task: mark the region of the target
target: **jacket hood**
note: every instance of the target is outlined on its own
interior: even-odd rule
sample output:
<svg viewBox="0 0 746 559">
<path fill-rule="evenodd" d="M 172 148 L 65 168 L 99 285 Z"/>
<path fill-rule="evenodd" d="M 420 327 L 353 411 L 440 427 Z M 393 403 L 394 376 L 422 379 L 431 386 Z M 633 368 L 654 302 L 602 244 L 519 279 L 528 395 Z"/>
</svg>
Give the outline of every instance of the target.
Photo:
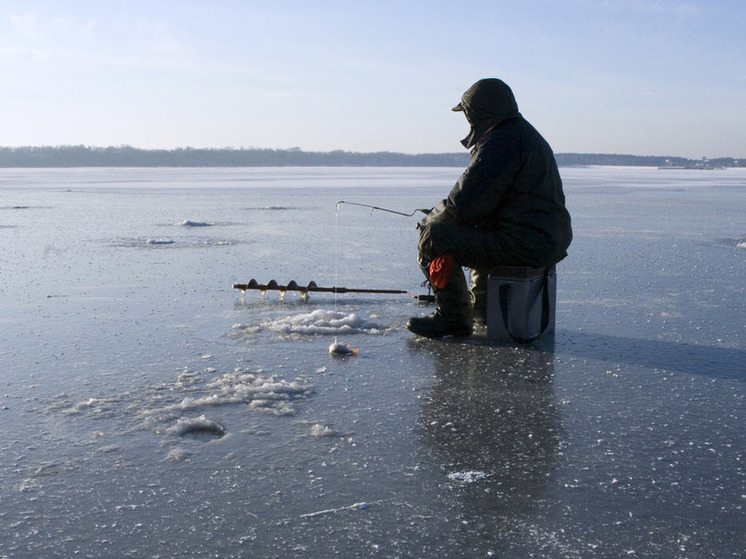
<svg viewBox="0 0 746 559">
<path fill-rule="evenodd" d="M 460 103 L 451 110 L 456 111 L 463 111 L 471 127 L 469 135 L 460 142 L 468 149 L 472 147 L 492 128 L 507 119 L 520 116 L 516 100 L 510 87 L 504 81 L 494 78 L 480 79 L 474 84 L 462 95 Z"/>
</svg>

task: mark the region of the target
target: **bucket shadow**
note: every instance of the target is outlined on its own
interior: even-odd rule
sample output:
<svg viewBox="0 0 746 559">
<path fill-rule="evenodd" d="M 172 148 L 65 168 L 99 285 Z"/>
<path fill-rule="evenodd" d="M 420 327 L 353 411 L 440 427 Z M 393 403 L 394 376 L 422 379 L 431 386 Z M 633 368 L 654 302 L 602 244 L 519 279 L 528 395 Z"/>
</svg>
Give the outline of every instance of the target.
<svg viewBox="0 0 746 559">
<path fill-rule="evenodd" d="M 720 379 L 746 381 L 746 350 L 681 343 L 660 340 L 640 339 L 590 333 L 561 330 L 556 332 L 556 341 L 555 348 L 558 353 L 599 360 L 638 365 L 644 367 L 705 376 Z"/>
</svg>

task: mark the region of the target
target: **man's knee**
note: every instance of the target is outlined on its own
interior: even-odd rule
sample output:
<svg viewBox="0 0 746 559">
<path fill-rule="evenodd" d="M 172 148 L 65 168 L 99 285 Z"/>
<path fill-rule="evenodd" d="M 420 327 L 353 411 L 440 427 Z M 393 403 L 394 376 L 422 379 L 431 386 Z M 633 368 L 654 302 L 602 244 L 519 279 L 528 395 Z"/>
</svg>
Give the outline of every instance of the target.
<svg viewBox="0 0 746 559">
<path fill-rule="evenodd" d="M 419 228 L 418 248 L 419 256 L 419 261 L 422 266 L 427 266 L 434 256 L 433 253 L 433 245 L 431 236 L 432 224 L 426 224 Z"/>
<path fill-rule="evenodd" d="M 455 233 L 452 224 L 434 222 L 426 224 L 420 228 L 418 247 L 419 252 L 422 258 L 429 261 L 442 254 L 448 254 L 452 252 L 452 246 Z"/>
</svg>

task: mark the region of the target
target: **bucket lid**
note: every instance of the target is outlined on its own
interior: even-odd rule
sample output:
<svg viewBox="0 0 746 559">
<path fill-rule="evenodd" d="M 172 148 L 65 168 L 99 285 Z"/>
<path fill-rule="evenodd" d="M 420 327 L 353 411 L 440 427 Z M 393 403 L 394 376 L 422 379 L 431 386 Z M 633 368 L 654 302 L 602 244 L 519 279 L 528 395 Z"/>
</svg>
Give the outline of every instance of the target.
<svg viewBox="0 0 746 559">
<path fill-rule="evenodd" d="M 533 267 L 511 266 L 496 266 L 489 271 L 489 278 L 525 279 L 543 276 L 546 272 L 546 267 Z"/>
</svg>

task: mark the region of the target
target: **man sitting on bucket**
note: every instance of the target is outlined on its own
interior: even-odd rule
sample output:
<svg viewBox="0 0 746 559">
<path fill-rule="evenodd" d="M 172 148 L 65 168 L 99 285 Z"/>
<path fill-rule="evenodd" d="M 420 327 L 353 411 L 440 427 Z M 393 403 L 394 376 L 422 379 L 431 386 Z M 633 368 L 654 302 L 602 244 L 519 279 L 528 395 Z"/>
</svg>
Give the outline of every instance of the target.
<svg viewBox="0 0 746 559">
<path fill-rule="evenodd" d="M 453 110 L 463 112 L 472 129 L 461 143 L 472 152 L 469 164 L 446 198 L 432 209 L 419 225 L 419 264 L 432 286 L 438 308 L 428 316 L 410 318 L 407 329 L 418 335 L 434 338 L 472 335 L 474 318 L 486 321 L 487 275 L 494 266 L 549 267 L 563 259 L 572 239 L 571 220 L 566 208 L 562 184 L 551 147 L 531 124 L 523 118 L 509 86 L 499 79 L 489 78 L 478 81 L 463 94 L 461 101 Z M 462 267 L 471 268 L 471 295 L 468 289 Z"/>
</svg>

